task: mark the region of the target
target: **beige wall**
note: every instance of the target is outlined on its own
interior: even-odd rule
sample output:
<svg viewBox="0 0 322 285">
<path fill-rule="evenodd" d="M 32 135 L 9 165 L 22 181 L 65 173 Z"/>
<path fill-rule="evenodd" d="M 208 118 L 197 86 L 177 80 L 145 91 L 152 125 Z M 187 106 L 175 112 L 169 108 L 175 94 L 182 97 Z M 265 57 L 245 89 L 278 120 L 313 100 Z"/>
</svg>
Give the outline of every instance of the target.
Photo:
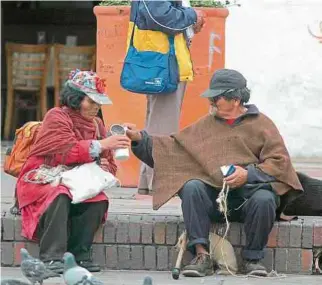
<svg viewBox="0 0 322 285">
<path fill-rule="evenodd" d="M 242 7 L 236 7 L 230 8 L 230 15 L 227 20 L 226 67 L 237 69 L 244 73 L 248 79 L 252 92 L 252 102 L 257 104 L 262 112 L 266 113 L 275 121 L 281 132 L 292 156 L 315 156 L 322 157 L 322 44 L 308 33 L 308 25 L 313 32 L 322 36 L 322 31 L 319 27 L 319 23 L 322 23 L 322 0 L 240 0 Z"/>
</svg>

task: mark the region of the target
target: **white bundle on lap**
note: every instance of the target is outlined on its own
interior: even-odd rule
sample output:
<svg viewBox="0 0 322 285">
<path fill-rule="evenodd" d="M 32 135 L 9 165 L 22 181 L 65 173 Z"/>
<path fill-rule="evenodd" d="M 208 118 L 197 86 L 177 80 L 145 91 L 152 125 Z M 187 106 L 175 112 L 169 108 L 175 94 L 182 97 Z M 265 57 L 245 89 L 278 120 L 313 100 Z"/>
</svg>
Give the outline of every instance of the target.
<svg viewBox="0 0 322 285">
<path fill-rule="evenodd" d="M 66 171 L 61 174 L 61 184 L 69 188 L 69 190 L 72 196 L 72 203 L 75 204 L 80 203 L 86 200 L 94 197 L 103 191 L 111 188 L 116 186 L 120 186 L 119 180 L 112 174 L 108 172 L 103 170 L 96 162 L 91 162 L 75 167 L 70 170 Z"/>
</svg>

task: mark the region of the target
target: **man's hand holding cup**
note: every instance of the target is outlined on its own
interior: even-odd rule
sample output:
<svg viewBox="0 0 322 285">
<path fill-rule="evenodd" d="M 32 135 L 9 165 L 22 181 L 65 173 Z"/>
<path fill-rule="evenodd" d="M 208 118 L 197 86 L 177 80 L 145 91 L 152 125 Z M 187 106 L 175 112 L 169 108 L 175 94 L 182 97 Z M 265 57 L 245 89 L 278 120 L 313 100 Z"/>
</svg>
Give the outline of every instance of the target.
<svg viewBox="0 0 322 285">
<path fill-rule="evenodd" d="M 129 153 L 130 141 L 126 134 L 127 127 L 125 125 L 115 124 L 110 127 L 110 133 L 113 135 L 110 137 L 123 137 L 123 138 L 129 141 L 129 145 L 128 145 L 125 147 L 117 148 L 114 153 L 116 161 L 117 160 L 127 160 L 129 157 Z"/>
<path fill-rule="evenodd" d="M 126 132 L 127 137 L 132 141 L 136 142 L 142 140 L 142 136 L 140 131 L 137 129 L 135 124 L 127 123 L 124 124 L 124 125 L 126 128 L 127 129 Z"/>
</svg>

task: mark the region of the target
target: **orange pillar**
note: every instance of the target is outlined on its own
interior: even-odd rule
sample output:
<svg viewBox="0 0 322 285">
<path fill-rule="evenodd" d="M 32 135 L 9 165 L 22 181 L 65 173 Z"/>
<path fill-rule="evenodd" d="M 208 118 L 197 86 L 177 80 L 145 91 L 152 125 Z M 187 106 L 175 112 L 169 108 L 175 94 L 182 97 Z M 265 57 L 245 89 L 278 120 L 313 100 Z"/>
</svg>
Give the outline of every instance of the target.
<svg viewBox="0 0 322 285">
<path fill-rule="evenodd" d="M 207 99 L 200 98 L 200 94 L 209 87 L 209 82 L 214 71 L 225 66 L 225 22 L 228 15 L 228 9 L 208 8 L 200 8 L 206 15 L 206 23 L 202 31 L 194 36 L 190 50 L 194 68 L 194 78 L 193 82 L 189 82 L 183 103 L 180 126 L 182 128 L 194 122 L 206 114 L 209 110 L 209 104 Z"/>
<path fill-rule="evenodd" d="M 146 99 L 144 95 L 131 93 L 122 89 L 120 85 L 120 76 L 125 56 L 129 17 L 130 8 L 121 6 L 97 6 L 93 9 L 97 19 L 97 66 L 96 70 L 100 77 L 105 78 L 107 86 L 106 90 L 114 105 L 103 107 L 103 116 L 106 125 L 128 122 L 135 123 L 140 130 L 144 127 L 146 108 Z M 206 14 L 206 25 L 202 31 L 193 38 L 191 49 L 191 53 L 194 66 L 195 76 L 193 82 L 189 83 L 184 99 L 180 124 L 181 128 L 189 125 L 208 112 L 209 108 L 207 100 L 200 98 L 200 94 L 208 87 L 211 76 L 215 70 L 224 67 L 225 53 L 225 20 L 228 15 L 228 9 L 208 8 L 200 8 Z M 118 163 L 119 169 L 118 174 L 123 186 L 130 187 L 136 187 L 138 182 L 139 167 L 140 163 L 132 154 L 130 159 L 126 161 Z"/>
</svg>

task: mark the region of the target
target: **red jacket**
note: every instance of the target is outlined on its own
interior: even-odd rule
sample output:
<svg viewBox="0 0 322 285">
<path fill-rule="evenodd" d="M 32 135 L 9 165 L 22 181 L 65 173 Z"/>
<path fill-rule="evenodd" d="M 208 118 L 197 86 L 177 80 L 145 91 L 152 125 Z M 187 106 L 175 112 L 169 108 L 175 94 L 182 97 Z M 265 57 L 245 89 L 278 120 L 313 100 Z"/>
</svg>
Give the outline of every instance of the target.
<svg viewBox="0 0 322 285">
<path fill-rule="evenodd" d="M 50 184 L 35 184 L 24 181 L 24 177 L 27 172 L 31 170 L 36 169 L 45 162 L 45 156 L 36 156 L 34 155 L 29 158 L 23 167 L 17 182 L 17 196 L 22 215 L 22 236 L 27 237 L 25 238 L 36 240 L 37 238 L 35 235 L 39 219 L 56 197 L 61 194 L 67 194 L 71 199 L 71 195 L 66 187 L 62 185 L 54 186 Z M 61 154 L 54 154 L 51 158 L 50 166 L 56 166 L 60 164 L 68 165 L 75 164 L 82 164 L 94 161 L 89 152 L 92 139 L 88 139 L 86 140 L 78 140 L 73 146 L 64 156 Z M 117 167 L 114 161 L 111 151 L 105 151 L 100 155 L 107 158 L 109 163 L 108 165 L 104 165 L 103 169 L 110 171 L 114 176 L 116 171 Z M 109 201 L 105 193 L 100 193 L 95 197 L 87 200 L 83 203 L 103 201 Z M 46 124 L 46 129 L 51 128 L 52 124 L 50 118 L 54 113 L 63 114 L 58 108 L 54 108 L 57 110 L 49 111 L 48 120 L 45 116 L 44 123 L 47 120 Z M 60 122 L 60 127 L 69 128 L 69 124 L 72 126 L 71 122 L 67 122 L 70 117 L 65 117 L 67 118 Z M 66 133 L 73 134 L 74 129 L 71 126 L 70 130 L 65 128 Z M 105 129 L 101 121 L 99 123 L 101 129 Z M 57 122 L 53 123 L 57 125 Z"/>
</svg>

